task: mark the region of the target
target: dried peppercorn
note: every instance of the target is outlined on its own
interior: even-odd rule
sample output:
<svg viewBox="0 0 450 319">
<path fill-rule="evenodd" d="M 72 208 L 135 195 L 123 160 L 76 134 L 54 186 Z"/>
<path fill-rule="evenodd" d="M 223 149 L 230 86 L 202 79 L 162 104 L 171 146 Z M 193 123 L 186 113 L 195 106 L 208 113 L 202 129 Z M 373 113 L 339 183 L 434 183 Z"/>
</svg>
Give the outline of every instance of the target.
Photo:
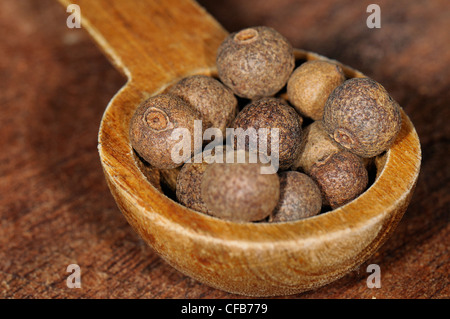
<svg viewBox="0 0 450 319">
<path fill-rule="evenodd" d="M 187 129 L 193 137 L 194 131 L 194 120 L 201 120 L 201 115 L 180 98 L 176 96 L 168 94 L 162 94 L 150 98 L 143 102 L 136 110 L 131 120 L 129 132 L 131 144 L 138 154 L 146 161 L 154 167 L 164 169 L 174 168 L 182 165 L 184 161 L 190 158 L 194 152 L 194 140 L 189 147 L 192 152 L 181 155 L 181 160 L 174 161 L 172 154 L 174 148 L 180 141 L 171 137 L 173 131 L 178 128 Z"/>
<path fill-rule="evenodd" d="M 286 83 L 295 66 L 295 59 L 292 46 L 285 37 L 273 29 L 265 26 L 261 26 L 244 29 L 236 33 L 232 33 L 223 41 L 218 50 L 216 61 L 219 77 L 223 83 L 232 89 L 235 94 L 241 97 L 252 99 L 265 96 L 271 96 L 278 92 Z"/>
<path fill-rule="evenodd" d="M 241 163 L 237 162 L 233 163 L 214 163 L 208 166 L 203 176 L 201 191 L 202 197 L 211 215 L 228 220 L 239 222 L 245 222 L 258 221 L 264 219 L 269 216 L 277 204 L 279 199 L 280 186 L 279 179 L 277 174 L 261 174 L 261 169 L 264 165 L 258 162 L 253 163 L 246 161 Z"/>
<path fill-rule="evenodd" d="M 258 151 L 268 156 L 278 156 L 279 167 L 282 171 L 292 166 L 299 154 L 302 134 L 302 119 L 294 109 L 281 99 L 268 97 L 270 98 L 262 98 L 247 105 L 236 117 L 233 125 L 234 129 L 241 128 L 245 133 L 248 132 L 249 138 L 245 144 L 246 150 L 256 151 L 255 149 L 251 150 L 249 144 L 252 140 L 257 142 Z M 264 136 L 259 129 L 266 129 L 268 130 L 277 129 L 278 133 L 278 143 L 274 140 L 274 145 L 278 147 L 277 154 L 272 154 L 272 141 L 273 137 L 270 135 Z M 240 147 L 237 141 L 236 148 Z"/>
<path fill-rule="evenodd" d="M 367 78 L 354 78 L 346 81 L 332 92 L 325 105 L 323 121 L 325 128 L 330 136 L 339 144 L 350 151 L 362 157 L 368 158 L 373 157 L 387 150 L 394 141 L 400 130 L 402 122 L 399 105 L 388 93 L 383 86 L 371 79 Z"/>
<path fill-rule="evenodd" d="M 280 199 L 274 211 L 269 218 L 269 222 L 285 222 L 297 220 L 317 215 L 320 211 L 322 206 L 322 200 L 321 193 L 316 183 L 307 175 L 296 171 L 286 171 L 280 173 Z"/>
<path fill-rule="evenodd" d="M 347 151 L 342 151 L 331 155 L 327 158 L 317 163 L 311 168 L 310 175 L 317 183 L 322 193 L 324 203 L 329 205 L 334 209 L 347 203 L 361 194 L 367 186 L 368 180 L 368 173 L 360 157 Z"/>
<path fill-rule="evenodd" d="M 212 77 L 204 75 L 195 75 L 184 78 L 171 87 L 168 92 L 181 98 L 202 115 L 202 119 L 207 128 L 212 127 L 220 129 L 225 137 L 225 129 L 230 126 L 236 115 L 238 102 L 232 91 L 217 80 Z"/>
</svg>

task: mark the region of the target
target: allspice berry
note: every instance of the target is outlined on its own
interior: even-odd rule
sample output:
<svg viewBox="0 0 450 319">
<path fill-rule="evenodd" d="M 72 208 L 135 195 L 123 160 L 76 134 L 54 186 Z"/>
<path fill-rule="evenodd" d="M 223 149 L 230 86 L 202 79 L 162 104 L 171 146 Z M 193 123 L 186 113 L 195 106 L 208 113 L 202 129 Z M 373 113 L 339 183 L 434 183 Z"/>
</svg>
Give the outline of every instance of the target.
<svg viewBox="0 0 450 319">
<path fill-rule="evenodd" d="M 244 134 L 248 133 L 249 138 L 245 140 L 244 146 L 239 140 L 243 141 L 242 136 L 240 140 L 238 133 L 235 144 L 237 149 L 245 146 L 245 150 L 257 151 L 269 157 L 278 159 L 279 163 L 279 169 L 284 170 L 290 168 L 298 157 L 300 150 L 302 131 L 301 125 L 303 120 L 293 108 L 287 104 L 284 100 L 276 98 L 266 97 L 255 101 L 245 106 L 235 119 L 233 126 L 235 130 L 241 128 Z M 257 142 L 257 149 L 252 149 L 251 141 Z M 266 129 L 268 134 L 264 135 L 264 130 L 259 129 Z M 277 144 L 276 135 L 279 139 Z"/>
<path fill-rule="evenodd" d="M 316 183 L 308 176 L 302 173 L 295 171 L 286 171 L 279 174 L 280 182 L 280 199 L 278 204 L 274 211 L 269 218 L 269 222 L 285 222 L 298 220 L 316 215 L 320 212 L 322 205 L 322 195 Z"/>
<path fill-rule="evenodd" d="M 325 104 L 329 96 L 333 90 L 344 82 L 345 78 L 342 68 L 336 64 L 331 62 L 316 60 L 303 63 L 294 71 L 287 82 L 287 93 L 289 100 L 299 113 L 314 120 L 322 119 Z"/>
<path fill-rule="evenodd" d="M 395 140 L 401 128 L 401 115 L 399 105 L 391 97 L 382 85 L 371 79 L 367 78 L 354 78 L 346 81 L 332 92 L 325 105 L 323 121 L 325 128 L 330 136 L 339 144 L 353 153 L 366 158 L 373 157 L 387 150 Z"/>
<path fill-rule="evenodd" d="M 334 209 L 343 205 L 349 202 L 358 196 L 366 189 L 368 182 L 368 173 L 360 157 L 347 151 L 342 151 L 331 155 L 322 161 L 315 164 L 311 169 L 310 175 L 316 182 L 321 190 L 324 203 L 330 205 Z"/>
<path fill-rule="evenodd" d="M 286 83 L 295 66 L 295 59 L 292 46 L 285 37 L 273 29 L 265 26 L 251 27 L 229 35 L 222 43 L 219 48 L 216 61 L 219 77 L 224 84 L 231 88 L 236 95 L 245 98 L 253 99 L 265 96 L 271 96 L 278 92 Z"/>
<path fill-rule="evenodd" d="M 329 136 L 324 128 L 322 121 L 314 121 L 303 130 L 302 141 L 301 143 L 299 156 L 292 167 L 293 170 L 302 169 L 305 173 L 309 174 L 312 166 L 318 162 L 326 158 L 330 155 L 338 152 L 343 149 Z"/>
<path fill-rule="evenodd" d="M 247 222 L 258 221 L 264 219 L 270 215 L 277 204 L 279 199 L 280 187 L 279 179 L 277 174 L 261 174 L 262 163 L 245 163 L 214 163 L 209 165 L 203 176 L 201 191 L 202 197 L 211 215 L 228 220 L 238 222 Z"/>
<path fill-rule="evenodd" d="M 181 98 L 201 114 L 207 128 L 212 127 L 220 129 L 225 137 L 225 129 L 230 126 L 236 115 L 238 102 L 232 91 L 217 80 L 212 77 L 204 75 L 194 75 L 182 79 L 169 89 L 168 93 L 175 95 Z"/>
<path fill-rule="evenodd" d="M 165 169 L 174 168 L 182 165 L 184 161 L 190 158 L 194 152 L 194 139 L 191 137 L 190 153 L 181 154 L 181 159 L 172 159 L 172 153 L 175 147 L 181 143 L 179 139 L 175 139 L 171 137 L 173 131 L 178 128 L 187 129 L 191 136 L 194 136 L 194 120 L 201 120 L 201 115 L 180 98 L 173 95 L 165 94 L 161 94 L 148 99 L 137 108 L 131 120 L 129 133 L 132 146 L 143 159 L 156 168 Z"/>
<path fill-rule="evenodd" d="M 176 196 L 179 202 L 187 207 L 200 212 L 208 214 L 208 209 L 202 198 L 201 192 L 201 188 L 203 176 L 209 164 L 214 163 L 216 154 L 215 150 L 220 148 L 223 155 L 222 158 L 223 163 L 225 160 L 225 147 L 219 146 L 210 152 L 204 151 L 202 154 L 202 160 L 199 164 L 195 162 L 195 158 L 192 158 L 190 163 L 185 163 L 178 174 L 176 182 Z"/>
</svg>

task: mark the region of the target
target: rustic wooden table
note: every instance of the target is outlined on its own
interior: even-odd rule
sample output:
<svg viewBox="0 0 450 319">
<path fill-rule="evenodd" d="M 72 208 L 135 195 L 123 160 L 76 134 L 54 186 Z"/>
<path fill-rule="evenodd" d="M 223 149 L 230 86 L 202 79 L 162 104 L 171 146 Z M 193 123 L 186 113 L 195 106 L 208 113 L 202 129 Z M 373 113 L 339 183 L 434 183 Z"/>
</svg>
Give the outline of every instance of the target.
<svg viewBox="0 0 450 319">
<path fill-rule="evenodd" d="M 125 80 L 106 60 L 83 29 L 67 29 L 65 10 L 54 0 L 0 1 L 0 71 L 0 119 L 0 298 L 231 298 L 240 297 L 207 287 L 181 274 L 169 266 L 138 238 L 119 211 L 105 183 L 96 148 L 99 122 L 106 105 Z M 450 298 L 449 242 L 450 168 L 448 164 L 450 153 L 450 76 L 450 4 L 446 1 L 377 1 L 381 8 L 381 29 L 368 29 L 366 8 L 372 1 L 275 1 L 201 0 L 202 4 L 230 31 L 253 25 L 269 25 L 283 33 L 296 47 L 314 51 L 355 67 L 383 84 L 410 116 L 421 138 L 423 157 L 422 168 L 415 194 L 409 207 L 392 238 L 372 257 L 358 269 L 341 279 L 325 287 L 288 298 Z M 81 267 L 82 289 L 69 289 L 66 285 L 68 264 L 77 264 Z M 382 287 L 370 289 L 366 285 L 368 264 L 380 265 Z"/>
</svg>

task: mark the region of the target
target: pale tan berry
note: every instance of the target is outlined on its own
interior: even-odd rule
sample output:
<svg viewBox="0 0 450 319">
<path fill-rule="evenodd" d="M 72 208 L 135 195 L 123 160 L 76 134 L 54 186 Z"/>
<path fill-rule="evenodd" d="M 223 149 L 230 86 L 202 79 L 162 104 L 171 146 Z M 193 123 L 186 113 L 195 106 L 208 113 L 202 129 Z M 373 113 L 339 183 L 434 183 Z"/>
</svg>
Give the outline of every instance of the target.
<svg viewBox="0 0 450 319">
<path fill-rule="evenodd" d="M 315 121 L 306 127 L 303 132 L 302 142 L 300 148 L 300 153 L 292 168 L 293 169 L 300 169 L 307 173 L 309 173 L 313 165 L 327 157 L 342 150 L 342 148 L 328 135 L 323 126 L 323 121 Z"/>
<path fill-rule="evenodd" d="M 331 92 L 345 80 L 345 77 L 341 67 L 336 64 L 327 61 L 313 60 L 304 63 L 294 70 L 287 84 L 287 93 L 289 100 L 299 113 L 314 120 L 318 120 L 322 119 L 325 104 Z"/>
</svg>

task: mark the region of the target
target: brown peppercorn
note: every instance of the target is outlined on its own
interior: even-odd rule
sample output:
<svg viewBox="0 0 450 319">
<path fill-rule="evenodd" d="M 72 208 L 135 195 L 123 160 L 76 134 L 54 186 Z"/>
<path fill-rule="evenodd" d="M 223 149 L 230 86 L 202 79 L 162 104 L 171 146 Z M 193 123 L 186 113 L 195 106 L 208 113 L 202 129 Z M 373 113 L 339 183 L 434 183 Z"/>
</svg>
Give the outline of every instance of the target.
<svg viewBox="0 0 450 319">
<path fill-rule="evenodd" d="M 181 98 L 201 114 L 207 128 L 211 127 L 218 128 L 222 131 L 223 136 L 225 136 L 225 129 L 230 126 L 236 115 L 238 102 L 232 91 L 217 80 L 211 77 L 204 75 L 194 75 L 182 79 L 169 89 L 168 93 L 175 95 Z"/>
<path fill-rule="evenodd" d="M 233 127 L 236 129 L 240 128 L 244 130 L 244 134 L 248 132 L 250 138 L 245 141 L 245 150 L 257 151 L 250 146 L 250 140 L 256 141 L 259 152 L 267 156 L 278 156 L 280 170 L 287 170 L 299 156 L 302 133 L 302 119 L 294 109 L 283 100 L 276 98 L 261 98 L 245 106 L 235 119 Z M 264 135 L 260 133 L 259 129 L 274 129 L 278 129 L 279 138 L 278 149 L 278 154 L 272 154 L 272 135 L 268 133 L 268 138 Z M 239 135 L 237 134 L 235 145 L 237 149 L 241 148 L 239 142 Z M 253 133 L 247 130 L 252 129 L 256 130 Z"/>
<path fill-rule="evenodd" d="M 325 61 L 316 60 L 306 62 L 301 65 L 293 72 L 288 81 L 287 88 L 287 94 L 290 102 L 301 114 L 314 120 L 322 119 L 325 104 L 330 94 L 335 88 L 343 83 L 345 77 L 341 67 L 336 64 Z"/>
<path fill-rule="evenodd" d="M 177 177 L 176 186 L 176 197 L 181 203 L 187 207 L 192 209 L 206 214 L 208 210 L 202 199 L 201 194 L 201 184 L 203 175 L 209 164 L 203 162 L 201 163 L 186 163 L 182 168 L 179 173 Z"/>
<path fill-rule="evenodd" d="M 232 221 L 243 222 L 259 221 L 269 216 L 278 203 L 279 198 L 280 186 L 279 179 L 277 174 L 261 174 L 261 169 L 264 164 L 244 162 L 246 163 L 216 163 L 209 165 L 203 176 L 201 191 L 202 197 L 208 209 L 208 212 L 214 216 Z"/>
<path fill-rule="evenodd" d="M 286 171 L 281 173 L 280 174 L 280 199 L 278 204 L 274 211 L 269 218 L 269 222 L 284 222 L 298 220 L 316 215 L 320 212 L 322 205 L 321 193 L 316 183 L 308 176 L 302 173 L 294 171 Z"/>
<path fill-rule="evenodd" d="M 181 143 L 181 137 L 179 140 L 170 138 L 174 129 L 181 128 L 186 128 L 193 137 L 194 131 L 194 120 L 201 120 L 201 115 L 180 98 L 169 94 L 161 94 L 148 99 L 137 108 L 131 120 L 129 133 L 132 146 L 142 158 L 154 167 L 164 169 L 174 168 L 182 165 L 184 161 L 190 158 L 194 151 L 194 140 L 192 137 L 190 147 L 191 153 L 183 154 L 182 160 L 178 163 L 172 159 L 172 151 L 177 144 Z"/>
<path fill-rule="evenodd" d="M 261 26 L 257 27 L 251 27 L 229 35 L 222 43 L 219 48 L 216 61 L 219 77 L 223 83 L 232 89 L 235 94 L 241 97 L 252 99 L 265 96 L 271 96 L 278 92 L 286 83 L 295 66 L 295 59 L 292 46 L 285 37 L 273 29 L 268 27 Z"/>
<path fill-rule="evenodd" d="M 201 196 L 201 186 L 204 173 L 209 165 L 214 162 L 215 150 L 217 149 L 213 149 L 212 152 L 202 152 L 202 163 L 196 163 L 194 158 L 192 158 L 190 163 L 184 164 L 179 173 L 176 180 L 176 196 L 179 201 L 187 207 L 203 213 L 208 213 L 208 209 Z M 220 146 L 223 155 L 222 162 L 225 162 L 225 147 Z"/>
<path fill-rule="evenodd" d="M 358 156 L 347 151 L 342 151 L 331 155 L 322 161 L 315 164 L 311 169 L 310 176 L 317 182 L 322 193 L 323 202 L 330 205 L 333 209 L 341 206 L 349 202 L 361 194 L 367 186 L 368 182 L 368 173 L 362 161 Z"/>
<path fill-rule="evenodd" d="M 372 79 L 366 78 L 355 78 L 346 81 L 334 90 L 327 101 L 325 107 L 323 120 L 325 128 L 330 136 L 337 142 L 345 148 L 359 156 L 367 158 L 375 156 L 387 150 L 394 141 L 401 128 L 401 117 L 399 105 L 393 100 L 384 87 Z"/>
<path fill-rule="evenodd" d="M 316 163 L 326 158 L 330 155 L 341 151 L 342 149 L 333 139 L 329 137 L 323 126 L 323 121 L 315 121 L 306 127 L 303 132 L 299 155 L 292 168 L 292 169 L 296 170 L 300 168 L 306 173 L 309 174 L 312 166 Z"/>
</svg>

